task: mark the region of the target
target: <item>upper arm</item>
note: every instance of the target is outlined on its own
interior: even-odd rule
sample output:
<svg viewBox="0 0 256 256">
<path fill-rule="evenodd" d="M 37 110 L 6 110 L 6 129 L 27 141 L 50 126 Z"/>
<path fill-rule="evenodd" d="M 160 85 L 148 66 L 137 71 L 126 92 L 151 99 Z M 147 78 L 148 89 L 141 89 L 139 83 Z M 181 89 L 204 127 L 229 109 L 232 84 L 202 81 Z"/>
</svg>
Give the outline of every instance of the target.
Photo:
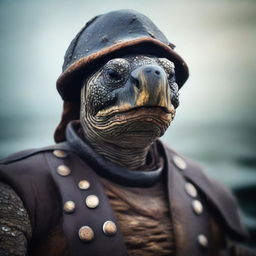
<svg viewBox="0 0 256 256">
<path fill-rule="evenodd" d="M 4 183 L 0 182 L 0 255 L 5 256 L 22 256 L 27 255 L 27 250 L 29 241 L 31 237 L 31 226 L 30 222 L 29 217 L 26 210 L 23 205 L 22 201 L 13 189 L 8 185 Z"/>
</svg>

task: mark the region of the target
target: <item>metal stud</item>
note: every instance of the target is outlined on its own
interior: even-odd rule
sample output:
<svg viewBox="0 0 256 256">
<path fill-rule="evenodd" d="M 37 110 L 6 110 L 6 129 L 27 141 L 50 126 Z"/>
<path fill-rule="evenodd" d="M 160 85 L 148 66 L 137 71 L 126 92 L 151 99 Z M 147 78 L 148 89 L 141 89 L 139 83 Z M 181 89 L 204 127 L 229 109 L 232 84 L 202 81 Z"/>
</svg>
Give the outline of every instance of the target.
<svg viewBox="0 0 256 256">
<path fill-rule="evenodd" d="M 202 234 L 200 234 L 199 236 L 198 234 L 197 240 L 199 244 L 203 247 L 207 247 L 208 245 L 208 240 L 206 236 Z"/>
<path fill-rule="evenodd" d="M 68 166 L 64 165 L 59 165 L 57 169 L 57 173 L 62 176 L 68 176 L 71 172 L 70 168 Z"/>
<path fill-rule="evenodd" d="M 91 227 L 87 226 L 82 226 L 79 230 L 78 234 L 80 239 L 85 242 L 89 242 L 93 240 L 94 238 L 94 232 Z"/>
<path fill-rule="evenodd" d="M 186 169 L 187 165 L 185 161 L 180 157 L 176 155 L 174 156 L 173 157 L 173 161 L 174 163 L 179 169 L 184 170 Z"/>
<path fill-rule="evenodd" d="M 90 186 L 90 185 L 89 181 L 85 180 L 81 180 L 80 182 L 79 180 L 78 187 L 82 190 L 87 190 Z"/>
<path fill-rule="evenodd" d="M 11 232 L 11 236 L 15 237 L 16 235 L 17 237 L 17 233 L 15 232 Z"/>
<path fill-rule="evenodd" d="M 54 150 L 53 153 L 53 155 L 57 157 L 58 158 L 66 158 L 67 157 L 67 153 L 65 151 L 61 150 Z"/>
<path fill-rule="evenodd" d="M 103 225 L 103 230 L 104 234 L 108 236 L 112 236 L 116 234 L 117 230 L 117 228 L 116 224 L 112 221 L 106 221 Z"/>
<path fill-rule="evenodd" d="M 73 213 L 75 211 L 75 207 L 76 207 L 74 202 L 72 201 L 67 201 L 64 203 L 63 210 L 67 213 Z"/>
<path fill-rule="evenodd" d="M 189 196 L 190 195 L 192 197 L 196 197 L 198 193 L 197 192 L 196 188 L 195 187 L 192 183 L 187 182 L 185 185 L 185 190 Z"/>
<path fill-rule="evenodd" d="M 192 205 L 194 212 L 198 215 L 202 214 L 203 210 L 203 206 L 201 202 L 198 200 L 193 200 L 192 203 Z"/>
<path fill-rule="evenodd" d="M 11 230 L 9 227 L 3 226 L 2 225 L 1 230 L 7 232 Z"/>
<path fill-rule="evenodd" d="M 99 198 L 95 195 L 90 195 L 86 197 L 85 201 L 86 205 L 88 208 L 92 208 L 92 209 L 97 207 L 99 204 Z"/>
</svg>

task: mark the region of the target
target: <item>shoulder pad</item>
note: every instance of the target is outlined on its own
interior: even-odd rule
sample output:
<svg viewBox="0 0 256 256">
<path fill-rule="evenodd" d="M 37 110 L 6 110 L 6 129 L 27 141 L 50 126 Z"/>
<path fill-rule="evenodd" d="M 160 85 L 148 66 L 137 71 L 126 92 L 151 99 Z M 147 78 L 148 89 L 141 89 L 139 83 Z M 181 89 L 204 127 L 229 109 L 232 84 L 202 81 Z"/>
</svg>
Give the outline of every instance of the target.
<svg viewBox="0 0 256 256">
<path fill-rule="evenodd" d="M 43 152 L 55 150 L 63 150 L 70 151 L 72 150 L 70 146 L 69 146 L 67 142 L 64 142 L 53 145 L 36 149 L 30 149 L 18 152 L 11 155 L 5 158 L 0 160 L 0 164 L 6 165 L 29 157 Z"/>
</svg>

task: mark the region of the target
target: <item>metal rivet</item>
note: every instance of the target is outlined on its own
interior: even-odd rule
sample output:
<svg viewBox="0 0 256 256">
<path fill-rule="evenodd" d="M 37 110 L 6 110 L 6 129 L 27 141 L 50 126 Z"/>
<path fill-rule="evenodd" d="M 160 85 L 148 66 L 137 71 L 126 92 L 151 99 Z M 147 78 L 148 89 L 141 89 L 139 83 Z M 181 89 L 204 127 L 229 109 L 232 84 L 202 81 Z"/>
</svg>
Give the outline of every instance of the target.
<svg viewBox="0 0 256 256">
<path fill-rule="evenodd" d="M 106 221 L 103 225 L 103 230 L 104 234 L 108 236 L 112 236 L 116 234 L 117 230 L 117 228 L 116 224 L 112 221 Z"/>
<path fill-rule="evenodd" d="M 185 190 L 189 196 L 190 195 L 192 197 L 196 197 L 197 195 L 198 194 L 196 189 L 194 185 L 188 182 L 185 184 Z"/>
<path fill-rule="evenodd" d="M 89 181 L 85 180 L 81 180 L 78 184 L 78 187 L 82 190 L 87 190 L 90 186 L 90 185 Z"/>
<path fill-rule="evenodd" d="M 63 210 L 67 213 L 73 213 L 75 210 L 75 203 L 72 201 L 67 201 L 64 203 Z"/>
<path fill-rule="evenodd" d="M 187 165 L 185 161 L 180 157 L 176 155 L 174 156 L 173 157 L 173 161 L 178 168 L 182 170 L 186 169 Z"/>
<path fill-rule="evenodd" d="M 59 165 L 57 169 L 57 173 L 62 176 L 68 176 L 71 172 L 70 168 L 65 165 Z"/>
<path fill-rule="evenodd" d="M 3 231 L 7 232 L 11 230 L 9 227 L 2 226 L 1 229 Z"/>
<path fill-rule="evenodd" d="M 99 198 L 95 195 L 90 195 L 86 197 L 85 202 L 87 207 L 90 208 L 96 208 L 99 204 Z"/>
<path fill-rule="evenodd" d="M 199 244 L 203 247 L 207 247 L 208 245 L 208 240 L 206 236 L 202 234 L 198 235 L 197 239 Z"/>
<path fill-rule="evenodd" d="M 198 200 L 193 200 L 192 205 L 194 212 L 198 215 L 200 215 L 203 211 L 203 207 L 202 203 Z"/>
<path fill-rule="evenodd" d="M 66 158 L 67 157 L 67 153 L 65 151 L 61 150 L 54 150 L 53 153 L 53 155 L 57 157 L 58 158 Z"/>
<path fill-rule="evenodd" d="M 94 238 L 94 231 L 88 226 L 82 226 L 79 230 L 78 235 L 79 233 L 79 237 L 82 241 L 86 242 L 89 242 L 93 240 Z"/>
</svg>

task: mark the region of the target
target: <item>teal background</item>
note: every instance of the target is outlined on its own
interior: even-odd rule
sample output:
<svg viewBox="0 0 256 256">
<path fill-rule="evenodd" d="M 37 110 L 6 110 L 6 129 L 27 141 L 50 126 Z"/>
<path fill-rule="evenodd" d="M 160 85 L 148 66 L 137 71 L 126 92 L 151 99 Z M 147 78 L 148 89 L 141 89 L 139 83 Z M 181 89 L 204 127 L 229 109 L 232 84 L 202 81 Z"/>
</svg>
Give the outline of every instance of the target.
<svg viewBox="0 0 256 256">
<path fill-rule="evenodd" d="M 220 0 L 211 1 L 207 0 L 168 1 L 160 0 L 133 0 L 125 1 L 109 0 L 101 1 L 97 0 L 91 1 L 46 0 L 42 1 L 33 0 L 0 0 L 0 7 L 0 83 L 0 156 L 4 157 L 13 152 L 28 148 L 44 146 L 53 143 L 53 132 L 59 120 L 62 109 L 62 102 L 55 88 L 55 81 L 60 73 L 64 54 L 71 40 L 86 22 L 94 16 L 114 9 L 131 8 L 142 12 L 151 18 L 177 48 L 176 49 L 187 62 L 190 68 L 190 78 L 180 92 L 181 106 L 178 108 L 176 118 L 163 139 L 179 152 L 200 162 L 210 174 L 235 192 L 243 209 L 243 218 L 256 241 L 256 140 L 255 130 L 256 126 L 256 93 L 255 84 L 256 62 L 256 1 Z"/>
</svg>

